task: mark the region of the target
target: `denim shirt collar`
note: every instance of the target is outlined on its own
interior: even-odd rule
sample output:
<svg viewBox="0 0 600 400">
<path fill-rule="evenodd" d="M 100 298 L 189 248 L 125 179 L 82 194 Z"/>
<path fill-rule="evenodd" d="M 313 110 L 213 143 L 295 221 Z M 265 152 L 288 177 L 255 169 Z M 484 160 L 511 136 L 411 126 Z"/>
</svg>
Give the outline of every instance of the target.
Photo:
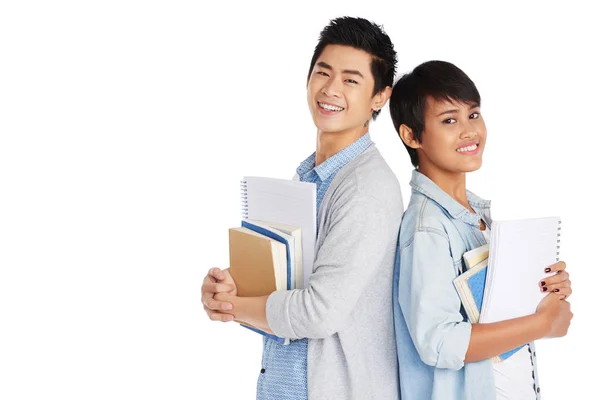
<svg viewBox="0 0 600 400">
<path fill-rule="evenodd" d="M 479 226 L 479 219 L 483 218 L 488 227 L 491 227 L 491 222 L 489 209 L 491 204 L 489 200 L 482 199 L 473 193 L 467 190 L 467 199 L 472 208 L 477 212 L 473 215 L 469 210 L 455 200 L 430 179 L 426 176 L 415 169 L 412 173 L 412 178 L 410 184 L 414 191 L 419 192 L 433 201 L 443 208 L 451 216 L 473 226 Z"/>
</svg>

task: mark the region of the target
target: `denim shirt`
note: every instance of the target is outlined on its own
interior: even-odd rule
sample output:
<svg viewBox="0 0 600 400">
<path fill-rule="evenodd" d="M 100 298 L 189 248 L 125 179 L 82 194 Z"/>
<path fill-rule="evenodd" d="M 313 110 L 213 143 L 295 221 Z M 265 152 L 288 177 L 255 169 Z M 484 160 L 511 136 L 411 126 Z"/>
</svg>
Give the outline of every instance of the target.
<svg viewBox="0 0 600 400">
<path fill-rule="evenodd" d="M 402 400 L 465 400 L 496 399 L 493 365 L 491 359 L 468 363 L 464 362 L 471 335 L 471 327 L 452 280 L 464 270 L 463 253 L 486 243 L 479 226 L 480 218 L 491 228 L 490 203 L 467 191 L 467 198 L 476 215 L 472 213 L 452 198 L 427 177 L 415 170 L 411 178 L 412 195 L 401 224 L 394 273 L 394 314 Z M 535 383 L 534 390 L 539 394 L 535 358 L 532 357 Z M 530 344 L 531 353 L 535 356 L 535 348 Z"/>
</svg>

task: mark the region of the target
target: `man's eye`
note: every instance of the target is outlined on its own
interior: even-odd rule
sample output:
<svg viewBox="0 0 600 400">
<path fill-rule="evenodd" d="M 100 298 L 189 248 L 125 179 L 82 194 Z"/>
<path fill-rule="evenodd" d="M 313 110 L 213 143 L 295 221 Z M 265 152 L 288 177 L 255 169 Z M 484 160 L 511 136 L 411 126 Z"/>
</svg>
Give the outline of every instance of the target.
<svg viewBox="0 0 600 400">
<path fill-rule="evenodd" d="M 358 84 L 358 82 L 352 79 L 347 79 L 347 82 L 354 84 Z"/>
<path fill-rule="evenodd" d="M 476 113 L 472 113 L 470 116 L 471 119 L 476 119 L 480 117 L 480 113 L 478 112 L 474 112 Z"/>
<path fill-rule="evenodd" d="M 326 73 L 321 71 L 318 71 L 317 74 L 328 77 L 330 76 Z"/>
<path fill-rule="evenodd" d="M 456 122 L 457 121 L 453 118 L 449 118 L 445 120 L 444 119 L 443 123 L 448 124 L 452 124 Z"/>
</svg>

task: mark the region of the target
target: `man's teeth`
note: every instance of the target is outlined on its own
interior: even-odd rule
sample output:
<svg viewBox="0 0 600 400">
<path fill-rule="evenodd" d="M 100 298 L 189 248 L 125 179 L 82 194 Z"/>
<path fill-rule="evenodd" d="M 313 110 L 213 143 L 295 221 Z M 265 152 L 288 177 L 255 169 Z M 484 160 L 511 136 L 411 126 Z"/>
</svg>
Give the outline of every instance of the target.
<svg viewBox="0 0 600 400">
<path fill-rule="evenodd" d="M 458 152 L 466 152 L 473 151 L 478 148 L 476 144 L 474 144 L 470 146 L 457 149 Z"/>
<path fill-rule="evenodd" d="M 341 111 L 344 109 L 341 107 L 339 107 L 323 103 L 319 103 L 319 106 L 327 110 L 332 111 Z"/>
</svg>

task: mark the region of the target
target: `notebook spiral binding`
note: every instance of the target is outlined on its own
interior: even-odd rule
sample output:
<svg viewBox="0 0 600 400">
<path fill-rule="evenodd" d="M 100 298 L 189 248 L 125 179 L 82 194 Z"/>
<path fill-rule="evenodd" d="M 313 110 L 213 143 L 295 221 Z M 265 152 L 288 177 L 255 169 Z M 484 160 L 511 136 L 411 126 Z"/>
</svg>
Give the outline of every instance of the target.
<svg viewBox="0 0 600 400">
<path fill-rule="evenodd" d="M 241 180 L 240 183 L 240 188 L 241 210 L 241 215 L 243 220 L 247 220 L 248 218 L 248 207 L 247 186 L 247 181 Z"/>
<path fill-rule="evenodd" d="M 556 249 L 557 247 L 556 256 L 556 260 L 557 262 L 561 260 L 559 258 L 560 252 L 560 244 L 561 238 L 560 240 L 561 234 L 561 226 L 562 222 L 560 219 L 558 222 L 559 225 L 557 229 L 557 244 Z"/>
</svg>

